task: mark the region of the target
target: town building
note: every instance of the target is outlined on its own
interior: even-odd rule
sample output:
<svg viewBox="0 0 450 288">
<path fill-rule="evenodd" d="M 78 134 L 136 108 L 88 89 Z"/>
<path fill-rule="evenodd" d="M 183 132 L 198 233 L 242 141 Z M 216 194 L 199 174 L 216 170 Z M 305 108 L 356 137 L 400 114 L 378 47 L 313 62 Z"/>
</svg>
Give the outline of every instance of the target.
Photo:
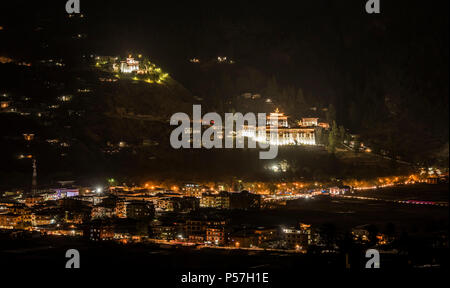
<svg viewBox="0 0 450 288">
<path fill-rule="evenodd" d="M 213 194 L 214 193 L 204 193 L 202 194 L 202 198 L 200 200 L 200 207 L 205 208 L 226 209 L 230 209 L 230 195 L 229 193 L 225 191 L 221 191 L 221 192 Z"/>
<path fill-rule="evenodd" d="M 255 210 L 260 209 L 261 205 L 261 195 L 251 193 L 245 190 L 242 191 L 238 193 L 230 193 L 230 209 L 247 210 Z"/>
<path fill-rule="evenodd" d="M 353 228 L 351 233 L 352 233 L 354 240 L 361 241 L 368 241 L 369 239 L 369 229 L 370 225 L 368 224 L 363 224 L 365 225 L 360 225 Z"/>
<path fill-rule="evenodd" d="M 255 244 L 259 247 L 261 247 L 265 244 L 275 241 L 279 236 L 278 229 L 274 228 L 258 227 L 254 230 L 254 234 L 256 235 L 257 239 L 257 244 Z"/>
<path fill-rule="evenodd" d="M 109 207 L 102 205 L 98 205 L 93 207 L 91 213 L 91 217 L 92 219 L 103 218 L 110 218 L 114 216 L 115 216 L 115 210 L 113 207 Z"/>
<path fill-rule="evenodd" d="M 192 235 L 199 236 L 199 235 L 205 237 L 206 233 L 208 227 L 217 227 L 226 226 L 227 222 L 226 220 L 222 219 L 214 219 L 194 218 L 190 218 L 192 219 L 187 219 L 185 223 L 185 232 L 188 238 Z"/>
<path fill-rule="evenodd" d="M 186 183 L 182 188 L 182 193 L 186 196 L 190 197 L 194 197 L 201 198 L 203 193 L 209 191 L 209 187 L 193 183 Z"/>
<path fill-rule="evenodd" d="M 117 217 L 121 218 L 140 219 L 153 218 L 155 210 L 153 205 L 151 202 L 141 201 L 128 201 L 120 200 L 122 201 L 117 201 L 115 209 L 115 213 Z"/>
<path fill-rule="evenodd" d="M 87 232 L 83 234 L 91 241 L 98 242 L 98 241 L 109 240 L 113 240 L 114 238 L 114 225 L 109 222 L 104 221 L 100 220 L 94 220 L 89 224 Z"/>
<path fill-rule="evenodd" d="M 22 221 L 22 217 L 20 215 L 8 213 L 6 214 L 0 214 L 0 228 L 3 229 L 12 229 L 16 228 L 21 221 Z"/>
<path fill-rule="evenodd" d="M 306 224 L 300 223 L 299 228 L 287 228 L 283 229 L 282 233 L 283 235 L 283 239 L 285 243 L 285 247 L 288 249 L 293 249 L 301 251 L 305 251 L 309 245 L 314 243 L 315 239 L 310 225 Z"/>
<path fill-rule="evenodd" d="M 245 230 L 235 232 L 231 234 L 230 240 L 228 244 L 232 247 L 239 248 L 248 248 L 257 247 L 258 245 L 258 237 L 256 234 L 249 232 Z"/>
<path fill-rule="evenodd" d="M 216 245 L 221 246 L 225 245 L 228 241 L 228 234 L 226 231 L 226 227 L 224 226 L 211 226 L 206 228 L 206 241 L 208 244 L 212 244 Z"/>
</svg>

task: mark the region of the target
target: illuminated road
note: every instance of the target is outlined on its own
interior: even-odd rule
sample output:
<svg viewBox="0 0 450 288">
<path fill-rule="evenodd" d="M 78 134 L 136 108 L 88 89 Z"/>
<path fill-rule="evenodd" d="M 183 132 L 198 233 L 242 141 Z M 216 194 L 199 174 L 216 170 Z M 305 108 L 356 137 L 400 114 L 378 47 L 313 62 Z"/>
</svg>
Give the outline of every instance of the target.
<svg viewBox="0 0 450 288">
<path fill-rule="evenodd" d="M 393 203 L 407 204 L 422 205 L 426 205 L 439 206 L 448 207 L 448 202 L 436 201 L 431 201 L 411 200 L 395 200 L 385 199 L 370 197 L 361 196 L 345 195 L 332 195 L 332 197 L 363 200 L 378 201 L 388 202 Z"/>
</svg>

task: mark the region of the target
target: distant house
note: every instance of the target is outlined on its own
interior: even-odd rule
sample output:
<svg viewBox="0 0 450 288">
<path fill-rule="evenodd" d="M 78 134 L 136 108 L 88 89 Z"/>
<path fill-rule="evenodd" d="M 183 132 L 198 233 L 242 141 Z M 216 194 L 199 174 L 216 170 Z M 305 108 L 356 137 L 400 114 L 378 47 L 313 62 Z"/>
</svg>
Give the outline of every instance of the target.
<svg viewBox="0 0 450 288">
<path fill-rule="evenodd" d="M 324 128 L 325 129 L 329 129 L 330 127 L 329 123 L 324 122 L 320 122 L 319 121 L 318 126 Z"/>
<path fill-rule="evenodd" d="M 360 225 L 353 228 L 352 230 L 352 234 L 354 238 L 359 240 L 366 241 L 369 239 L 369 232 L 368 230 L 370 225 L 368 224 L 363 224 L 365 225 Z"/>
</svg>

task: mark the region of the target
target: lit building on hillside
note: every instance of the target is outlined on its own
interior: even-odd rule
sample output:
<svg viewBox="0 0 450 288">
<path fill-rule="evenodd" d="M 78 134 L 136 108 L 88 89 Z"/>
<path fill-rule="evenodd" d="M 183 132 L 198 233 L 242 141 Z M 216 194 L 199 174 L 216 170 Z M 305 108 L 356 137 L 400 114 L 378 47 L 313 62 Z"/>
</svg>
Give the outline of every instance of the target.
<svg viewBox="0 0 450 288">
<path fill-rule="evenodd" d="M 308 127 L 314 126 L 318 126 L 318 119 L 320 118 L 302 118 L 301 122 L 301 126 Z"/>
<path fill-rule="evenodd" d="M 285 116 L 284 113 L 280 113 L 278 109 L 278 107 L 275 111 L 275 112 L 270 113 L 266 120 L 266 125 L 269 126 L 269 125 L 276 126 L 280 128 L 287 128 L 289 127 L 287 119 L 288 119 L 288 116 Z"/>
<path fill-rule="evenodd" d="M 139 61 L 134 60 L 134 58 L 130 57 L 129 57 L 125 60 L 127 61 L 121 61 L 120 70 L 123 73 L 129 73 L 140 70 L 139 69 Z"/>
<path fill-rule="evenodd" d="M 329 123 L 323 122 L 319 122 L 318 125 L 319 126 L 323 128 L 323 129 L 327 129 L 327 131 L 330 127 Z"/>
<path fill-rule="evenodd" d="M 274 113 L 270 113 L 266 121 L 267 127 L 257 127 L 245 125 L 241 136 L 252 138 L 257 142 L 264 143 L 269 143 L 272 145 L 316 145 L 315 134 L 315 128 L 295 127 L 290 127 L 288 123 L 288 117 L 281 113 L 277 109 Z M 277 126 L 277 133 L 273 133 L 274 135 L 270 133 L 273 129 L 268 125 Z"/>
</svg>

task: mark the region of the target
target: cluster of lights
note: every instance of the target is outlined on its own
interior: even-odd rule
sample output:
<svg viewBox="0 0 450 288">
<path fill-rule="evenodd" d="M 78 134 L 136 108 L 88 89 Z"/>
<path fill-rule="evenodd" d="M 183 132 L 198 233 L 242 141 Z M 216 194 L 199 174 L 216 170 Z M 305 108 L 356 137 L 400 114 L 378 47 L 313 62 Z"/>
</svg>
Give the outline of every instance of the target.
<svg viewBox="0 0 450 288">
<path fill-rule="evenodd" d="M 106 59 L 102 59 L 101 57 L 97 56 L 95 58 L 96 60 L 95 67 L 100 68 L 110 64 L 113 60 L 112 67 L 115 72 L 122 72 L 114 74 L 116 78 L 121 78 L 121 74 L 130 74 L 135 71 L 135 74 L 130 78 L 135 81 L 141 81 L 152 84 L 154 83 L 161 84 L 168 80 L 169 74 L 167 73 L 163 73 L 162 69 L 158 67 L 154 64 L 147 60 L 138 61 L 134 60 L 133 55 L 129 54 L 126 61 L 122 61 L 120 66 L 116 63 L 118 57 Z M 139 59 L 143 58 L 142 54 L 138 54 L 137 56 Z"/>
</svg>

